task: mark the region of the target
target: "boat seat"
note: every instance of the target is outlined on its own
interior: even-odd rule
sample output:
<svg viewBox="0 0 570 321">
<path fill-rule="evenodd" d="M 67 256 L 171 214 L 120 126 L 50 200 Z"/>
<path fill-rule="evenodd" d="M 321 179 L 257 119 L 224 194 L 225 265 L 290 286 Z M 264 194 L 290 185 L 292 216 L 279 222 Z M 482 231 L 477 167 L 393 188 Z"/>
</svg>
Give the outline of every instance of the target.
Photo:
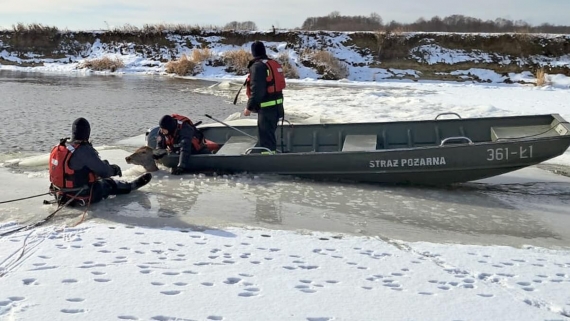
<svg viewBox="0 0 570 321">
<path fill-rule="evenodd" d="M 377 140 L 377 135 L 346 135 L 343 146 L 342 151 L 372 151 L 376 150 Z"/>
<path fill-rule="evenodd" d="M 491 127 L 491 139 L 493 142 L 499 139 L 510 139 L 531 136 L 534 138 L 545 137 L 552 136 L 552 131 L 549 131 L 552 125 L 534 125 L 532 126 L 522 126 L 500 127 Z"/>
<path fill-rule="evenodd" d="M 252 148 L 257 144 L 258 141 L 246 136 L 231 136 L 222 147 L 218 150 L 217 155 L 240 155 L 244 154 L 247 149 Z"/>
</svg>

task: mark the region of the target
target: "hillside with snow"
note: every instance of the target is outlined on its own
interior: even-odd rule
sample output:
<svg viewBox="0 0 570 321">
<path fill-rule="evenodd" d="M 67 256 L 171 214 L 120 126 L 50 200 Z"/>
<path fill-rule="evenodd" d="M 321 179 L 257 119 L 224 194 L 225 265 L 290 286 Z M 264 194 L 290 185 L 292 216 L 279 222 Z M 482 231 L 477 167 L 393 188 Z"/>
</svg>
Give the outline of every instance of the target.
<svg viewBox="0 0 570 321">
<path fill-rule="evenodd" d="M 304 80 L 313 79 L 360 81 L 379 81 L 388 79 L 461 81 L 534 84 L 539 82 L 568 88 L 566 77 L 570 75 L 570 35 L 534 34 L 471 34 L 449 33 L 412 33 L 296 31 L 278 32 L 240 32 L 197 30 L 185 33 L 163 31 L 155 33 L 104 31 L 78 32 L 52 32 L 42 37 L 30 29 L 26 34 L 9 31 L 0 32 L 0 68 L 46 71 L 141 73 L 176 74 L 168 68 L 168 62 L 174 62 L 185 56 L 194 61 L 191 68 L 178 75 L 212 78 L 244 75 L 244 53 L 248 53 L 252 41 L 260 40 L 265 42 L 270 57 L 278 59 L 289 66 L 288 78 Z M 94 61 L 101 59 L 110 59 L 117 62 L 116 67 L 94 68 Z"/>
</svg>

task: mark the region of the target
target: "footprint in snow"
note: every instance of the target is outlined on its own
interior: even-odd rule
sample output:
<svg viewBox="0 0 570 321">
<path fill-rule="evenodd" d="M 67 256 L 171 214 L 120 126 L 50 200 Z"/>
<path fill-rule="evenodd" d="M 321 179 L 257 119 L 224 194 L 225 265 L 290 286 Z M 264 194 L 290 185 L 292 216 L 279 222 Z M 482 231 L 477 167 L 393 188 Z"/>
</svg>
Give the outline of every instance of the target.
<svg viewBox="0 0 570 321">
<path fill-rule="evenodd" d="M 80 298 L 69 298 L 67 299 L 66 300 L 66 301 L 75 303 L 82 302 L 86 299 Z"/>
<path fill-rule="evenodd" d="M 26 278 L 28 279 L 23 279 L 22 281 L 24 285 L 28 285 L 35 284 L 33 283 L 37 280 L 33 278 Z M 37 283 L 36 284 L 37 286 Z"/>
<path fill-rule="evenodd" d="M 187 271 L 183 271 L 182 273 L 187 274 L 198 274 L 198 272 L 196 272 L 189 270 L 185 270 Z"/>
<path fill-rule="evenodd" d="M 74 314 L 83 313 L 86 311 L 83 309 L 61 309 L 60 311 L 63 313 L 70 314 Z"/>
<path fill-rule="evenodd" d="M 15 296 L 11 297 L 8 297 L 9 300 L 13 302 L 16 302 L 25 300 L 25 297 L 22 297 Z"/>
<path fill-rule="evenodd" d="M 178 272 L 163 272 L 164 275 L 173 276 L 181 274 Z"/>
<path fill-rule="evenodd" d="M 487 298 L 494 297 L 494 295 L 492 294 L 476 294 L 479 296 Z"/>
<path fill-rule="evenodd" d="M 160 293 L 167 295 L 177 295 L 181 293 L 181 291 L 161 291 Z"/>
<path fill-rule="evenodd" d="M 241 280 L 240 278 L 236 278 L 230 277 L 231 278 L 227 278 L 227 280 L 223 282 L 225 283 L 228 284 L 235 284 L 240 282 Z"/>
</svg>

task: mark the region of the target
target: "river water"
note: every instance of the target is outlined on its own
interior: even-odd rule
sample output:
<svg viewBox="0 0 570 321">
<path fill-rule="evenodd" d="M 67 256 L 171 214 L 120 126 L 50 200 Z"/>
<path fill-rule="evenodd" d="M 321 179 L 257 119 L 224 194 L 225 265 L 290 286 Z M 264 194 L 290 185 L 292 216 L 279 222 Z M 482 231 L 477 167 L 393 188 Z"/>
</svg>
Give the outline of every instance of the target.
<svg viewBox="0 0 570 321">
<path fill-rule="evenodd" d="M 208 226 L 244 225 L 258 227 L 358 234 L 397 240 L 511 245 L 570 246 L 570 179 L 535 168 L 531 168 L 497 178 L 443 189 L 315 182 L 287 177 L 242 175 L 218 177 L 192 176 L 172 177 L 165 171 L 155 172 L 152 182 L 140 191 L 105 201 L 89 208 L 89 218 L 96 220 L 141 225 L 197 228 Z M 156 125 L 162 115 L 176 112 L 190 116 L 196 121 L 209 121 L 203 114 L 209 114 L 219 119 L 240 111 L 242 107 L 231 104 L 236 87 L 215 86 L 213 82 L 156 76 L 92 76 L 0 71 L 0 111 L 4 119 L 0 128 L 0 161 L 46 154 L 59 138 L 70 135 L 71 122 L 78 117 L 86 117 L 91 123 L 92 141 L 95 146 L 112 145 L 114 149 L 102 151 L 118 163 L 136 148 L 136 144 L 120 145 L 119 141 L 141 135 L 148 128 Z M 0 201 L 45 192 L 49 183 L 46 168 L 19 168 L 5 165 L 0 170 Z M 54 208 L 37 199 L 0 205 L 0 223 L 11 221 L 33 221 L 50 213 Z M 82 214 L 80 209 L 65 209 L 57 219 L 72 220 Z"/>
<path fill-rule="evenodd" d="M 53 143 L 63 136 L 70 135 L 70 126 L 75 118 L 84 117 L 89 120 L 92 130 L 91 138 L 94 145 L 106 145 L 121 139 L 138 135 L 149 127 L 157 125 L 159 120 L 164 114 L 177 113 L 193 115 L 196 121 L 209 119 L 203 116 L 206 112 L 215 117 L 225 117 L 230 112 L 242 111 L 219 96 L 198 94 L 193 90 L 213 84 L 211 82 L 182 80 L 177 78 L 154 76 L 115 76 L 69 75 L 34 73 L 24 73 L 12 71 L 0 71 L 0 111 L 4 117 L 3 124 L 0 128 L 0 152 L 31 151 L 47 151 Z"/>
</svg>

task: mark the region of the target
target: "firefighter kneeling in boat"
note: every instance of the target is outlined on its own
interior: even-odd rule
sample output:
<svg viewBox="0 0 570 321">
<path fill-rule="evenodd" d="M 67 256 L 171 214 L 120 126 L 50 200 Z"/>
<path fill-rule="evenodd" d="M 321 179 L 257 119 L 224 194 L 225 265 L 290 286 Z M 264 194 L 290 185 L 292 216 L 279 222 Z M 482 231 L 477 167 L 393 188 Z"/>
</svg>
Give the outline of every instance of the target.
<svg viewBox="0 0 570 321">
<path fill-rule="evenodd" d="M 165 115 L 159 121 L 160 130 L 157 137 L 157 149 L 165 149 L 170 153 L 174 153 L 179 154 L 178 165 L 171 168 L 171 174 L 178 175 L 190 170 L 189 163 L 190 156 L 193 154 L 209 154 L 211 153 L 206 140 L 201 132 L 191 120 L 185 116 L 177 114 Z M 164 153 L 154 158 L 159 159 L 167 155 Z"/>
<path fill-rule="evenodd" d="M 131 182 L 127 182 L 111 179 L 112 175 L 122 177 L 122 172 L 120 167 L 100 158 L 98 154 L 89 141 L 90 133 L 90 123 L 84 118 L 78 118 L 73 122 L 71 143 L 68 143 L 68 139 L 63 139 L 51 150 L 49 162 L 50 192 L 60 206 L 70 201 L 69 206 L 78 205 L 82 206 L 98 202 L 112 195 L 126 194 L 147 184 L 153 176 L 147 172 Z"/>
<path fill-rule="evenodd" d="M 258 146 L 267 149 L 261 153 L 273 154 L 276 150 L 276 131 L 279 119 L 284 117 L 283 96 L 283 90 L 286 86 L 282 66 L 275 60 L 268 58 L 264 44 L 258 40 L 251 44 L 251 51 L 254 58 L 248 63 L 248 68 L 250 72 L 246 80 L 246 93 L 248 97 L 247 107 L 244 110 L 244 116 L 249 116 L 251 112 L 258 113 Z"/>
</svg>

